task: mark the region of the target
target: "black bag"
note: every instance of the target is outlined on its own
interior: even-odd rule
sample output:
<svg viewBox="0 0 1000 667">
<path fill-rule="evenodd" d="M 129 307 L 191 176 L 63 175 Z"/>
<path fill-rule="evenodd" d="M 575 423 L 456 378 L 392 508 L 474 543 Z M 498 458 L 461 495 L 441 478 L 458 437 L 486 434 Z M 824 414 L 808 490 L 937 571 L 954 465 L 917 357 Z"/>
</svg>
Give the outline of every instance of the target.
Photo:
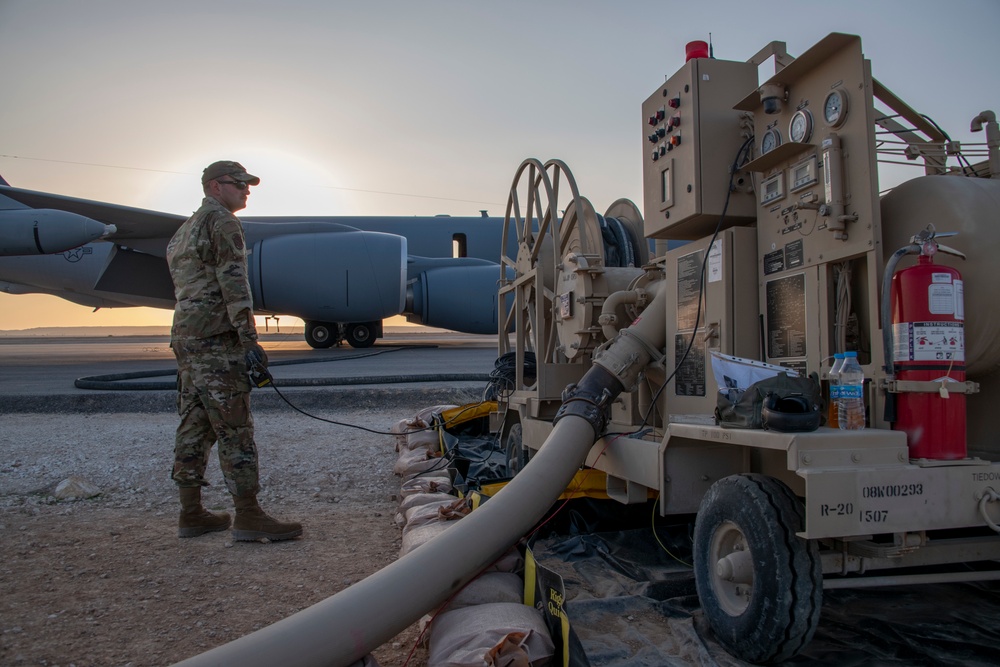
<svg viewBox="0 0 1000 667">
<path fill-rule="evenodd" d="M 719 393 L 715 413 L 716 422 L 724 428 L 741 428 L 745 429 L 764 428 L 786 432 L 813 431 L 825 422 L 825 405 L 816 373 L 806 377 L 791 377 L 783 372 L 771 378 L 756 382 L 744 391 L 733 389 Z M 794 412 L 782 412 L 781 407 L 798 406 Z M 771 420 L 765 420 L 765 401 L 769 403 L 766 411 Z M 803 401 L 784 401 L 794 397 L 801 397 Z"/>
</svg>

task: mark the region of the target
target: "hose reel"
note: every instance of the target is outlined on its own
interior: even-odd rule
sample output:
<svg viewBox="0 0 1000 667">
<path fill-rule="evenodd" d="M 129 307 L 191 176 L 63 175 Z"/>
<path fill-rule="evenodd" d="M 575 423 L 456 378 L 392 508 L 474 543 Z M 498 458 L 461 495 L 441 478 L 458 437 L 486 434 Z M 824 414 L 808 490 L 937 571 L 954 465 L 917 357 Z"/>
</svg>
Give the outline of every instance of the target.
<svg viewBox="0 0 1000 667">
<path fill-rule="evenodd" d="M 539 365 L 589 362 L 589 352 L 605 339 L 598 321 L 605 298 L 624 287 L 642 272 L 639 268 L 648 262 L 649 252 L 643 234 L 641 213 L 632 202 L 624 199 L 614 202 L 602 217 L 588 200 L 581 196 L 574 177 L 564 162 L 555 159 L 544 163 L 530 157 L 517 170 L 510 191 L 505 218 L 501 260 L 502 272 L 513 269 L 514 277 L 511 281 L 502 273 L 499 294 L 501 303 L 510 305 L 507 316 L 500 324 L 500 353 L 511 352 L 508 332 L 515 332 L 518 356 L 523 357 L 524 351 L 535 352 Z M 507 255 L 508 240 L 517 239 L 517 257 Z M 525 387 L 521 376 L 517 386 Z"/>
</svg>

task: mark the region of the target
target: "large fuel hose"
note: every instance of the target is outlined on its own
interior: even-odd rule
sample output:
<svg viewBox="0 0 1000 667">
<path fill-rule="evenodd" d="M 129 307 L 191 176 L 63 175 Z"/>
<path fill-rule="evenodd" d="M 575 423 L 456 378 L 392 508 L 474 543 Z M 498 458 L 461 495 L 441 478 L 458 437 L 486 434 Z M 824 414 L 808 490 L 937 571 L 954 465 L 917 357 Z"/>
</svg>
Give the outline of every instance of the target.
<svg viewBox="0 0 1000 667">
<path fill-rule="evenodd" d="M 296 614 L 246 636 L 180 663 L 184 667 L 231 666 L 249 667 L 298 666 L 346 667 L 386 642 L 444 601 L 506 552 L 523 535 L 541 518 L 569 483 L 595 441 L 590 422 L 580 416 L 561 419 L 542 448 L 526 467 L 494 498 L 432 540 L 360 582 Z"/>
<path fill-rule="evenodd" d="M 289 667 L 348 667 L 440 605 L 499 558 L 542 518 L 579 470 L 602 428 L 611 400 L 624 389 L 633 387 L 640 372 L 665 342 L 664 311 L 666 290 L 662 290 L 639 321 L 623 331 L 579 383 L 572 387 L 550 434 L 532 460 L 492 499 L 433 539 L 395 562 L 341 592 L 272 625 L 179 663 L 183 667 L 207 667 L 211 666 L 270 667 L 280 664 Z"/>
</svg>

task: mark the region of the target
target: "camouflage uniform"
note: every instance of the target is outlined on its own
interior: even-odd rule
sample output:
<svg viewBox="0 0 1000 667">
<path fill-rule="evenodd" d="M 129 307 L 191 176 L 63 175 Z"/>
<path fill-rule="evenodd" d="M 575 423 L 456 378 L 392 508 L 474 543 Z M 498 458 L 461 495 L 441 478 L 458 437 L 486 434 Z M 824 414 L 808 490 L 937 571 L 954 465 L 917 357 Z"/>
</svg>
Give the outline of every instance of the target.
<svg viewBox="0 0 1000 667">
<path fill-rule="evenodd" d="M 171 334 L 171 345 L 178 363 L 178 412 L 181 418 L 175 437 L 175 459 L 171 476 L 181 488 L 207 485 L 204 475 L 211 447 L 218 440 L 220 463 L 228 489 L 233 496 L 245 497 L 255 495 L 259 489 L 257 456 L 249 397 L 250 387 L 245 359 L 245 346 L 253 344 L 257 339 L 248 280 L 244 233 L 239 219 L 214 198 L 206 197 L 201 206 L 178 230 L 168 244 L 167 259 L 177 298 Z"/>
</svg>

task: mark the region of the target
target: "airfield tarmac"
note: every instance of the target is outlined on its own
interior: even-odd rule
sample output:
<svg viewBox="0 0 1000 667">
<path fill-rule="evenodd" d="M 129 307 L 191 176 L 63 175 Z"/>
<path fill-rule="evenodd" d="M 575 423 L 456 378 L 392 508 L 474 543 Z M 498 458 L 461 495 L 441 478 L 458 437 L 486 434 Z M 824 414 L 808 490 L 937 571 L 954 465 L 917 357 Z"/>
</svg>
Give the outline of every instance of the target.
<svg viewBox="0 0 1000 667">
<path fill-rule="evenodd" d="M 486 377 L 497 355 L 494 337 L 410 329 L 390 334 L 371 348 L 358 350 L 346 346 L 313 351 L 299 333 L 262 335 L 281 393 L 313 415 L 369 429 L 376 433 L 315 421 L 292 410 L 269 388 L 252 393 L 261 469 L 261 505 L 277 517 L 302 521 L 304 538 L 275 544 L 233 543 L 227 531 L 184 541 L 176 538 L 177 492 L 168 477 L 175 423 L 175 364 L 166 336 L 2 337 L 0 345 L 0 552 L 0 665 L 170 665 L 275 622 L 324 599 L 396 560 L 401 534 L 395 521 L 400 479 L 391 473 L 396 456 L 393 437 L 378 434 L 427 406 L 479 400 L 486 383 L 479 380 L 445 381 L 446 376 Z M 426 664 L 426 651 L 418 645 L 416 624 L 374 652 L 382 667 L 400 667 L 408 658 L 410 667 Z M 214 455 L 209 462 L 205 504 L 216 511 L 233 511 Z M 73 475 L 99 488 L 99 497 L 77 501 L 55 500 L 55 485 Z M 153 374 L 151 378 L 111 382 L 120 388 L 92 390 L 74 387 L 77 378 L 125 374 Z M 363 384 L 310 386 L 306 382 L 333 382 L 349 377 Z M 167 388 L 136 390 L 138 382 L 167 384 Z"/>
<path fill-rule="evenodd" d="M 444 397 L 454 392 L 481 391 L 497 356 L 496 336 L 462 334 L 419 327 L 403 327 L 387 330 L 387 336 L 368 349 L 354 349 L 345 344 L 320 351 L 309 347 L 300 333 L 262 333 L 261 341 L 268 354 L 276 384 L 305 402 L 328 401 L 332 394 L 342 401 L 358 401 L 370 396 L 417 395 Z M 173 410 L 176 365 L 167 336 L 119 336 L 21 337 L 0 337 L 0 413 L 81 409 L 108 411 L 150 411 Z M 272 390 L 254 391 L 254 409 L 266 409 L 282 402 Z M 148 378 L 100 381 L 105 377 L 125 374 L 150 374 Z M 78 388 L 74 383 L 81 378 L 96 378 L 100 388 Z M 163 389 L 151 388 L 139 385 L 160 385 Z"/>
<path fill-rule="evenodd" d="M 290 409 L 266 388 L 252 394 L 261 460 L 261 504 L 277 517 L 303 521 L 305 538 L 267 545 L 232 542 L 227 532 L 186 540 L 176 539 L 177 495 L 168 474 L 175 425 L 173 389 L 79 389 L 76 378 L 137 372 L 156 374 L 147 380 L 169 384 L 174 363 L 165 335 L 132 337 L 0 338 L 0 545 L 0 665 L 169 665 L 275 622 L 324 599 L 395 560 L 401 539 L 395 520 L 400 480 L 391 471 L 396 458 L 393 437 L 315 421 Z M 489 374 L 497 352 L 492 338 L 417 331 L 391 334 L 367 351 L 344 347 L 312 351 L 297 334 L 265 334 L 264 339 L 278 381 L 292 383 L 282 393 L 315 414 L 381 432 L 429 405 L 478 401 L 486 382 L 432 380 L 426 376 Z M 995 625 L 1000 598 L 996 583 L 827 591 L 819 631 L 806 652 L 790 663 L 802 665 L 989 665 L 999 635 Z M 687 572 L 682 590 L 672 599 L 622 603 L 588 626 L 587 594 L 573 614 L 596 664 L 618 667 L 702 664 L 728 667 L 746 665 L 725 653 L 705 629 Z M 426 650 L 419 645 L 416 623 L 373 653 L 383 667 L 426 666 Z M 98 486 L 102 495 L 88 500 L 56 501 L 52 494 L 56 484 L 73 475 Z M 215 458 L 210 459 L 205 504 L 215 511 L 233 511 Z M 567 562 L 567 584 L 582 572 L 605 570 L 606 548 L 597 567 Z M 307 380 L 361 379 L 362 384 L 310 386 Z M 398 382 L 403 374 L 423 376 L 424 382 Z"/>
</svg>

